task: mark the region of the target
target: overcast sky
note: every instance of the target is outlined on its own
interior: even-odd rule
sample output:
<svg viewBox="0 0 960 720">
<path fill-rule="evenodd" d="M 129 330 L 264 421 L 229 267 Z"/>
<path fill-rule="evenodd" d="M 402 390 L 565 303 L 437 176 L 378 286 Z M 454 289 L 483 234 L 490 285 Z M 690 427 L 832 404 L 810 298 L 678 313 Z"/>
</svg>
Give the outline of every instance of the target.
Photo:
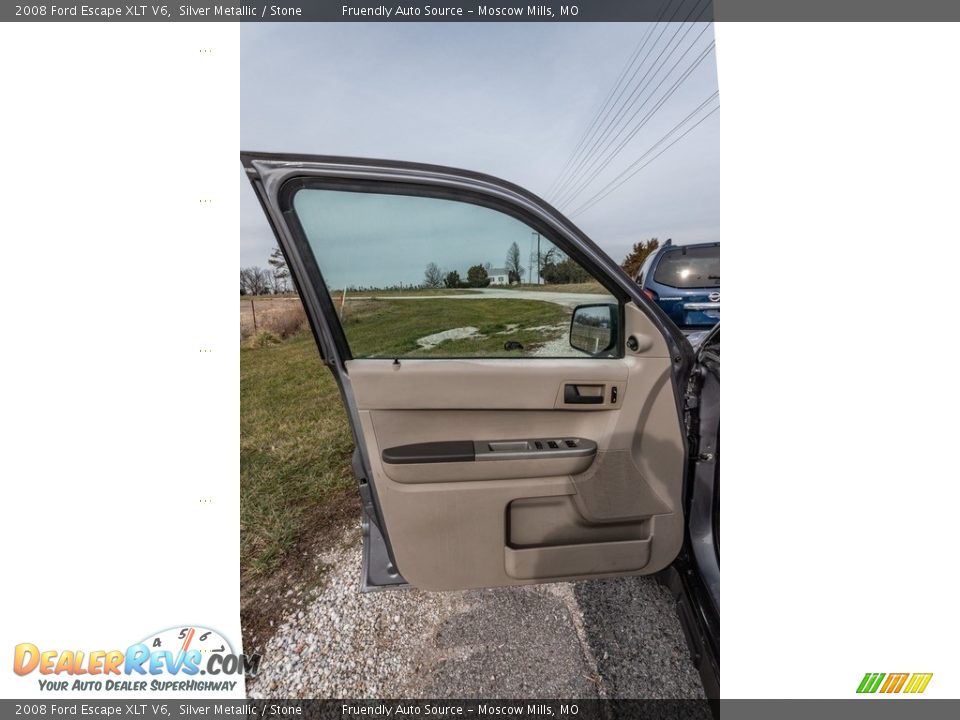
<svg viewBox="0 0 960 720">
<path fill-rule="evenodd" d="M 241 29 L 241 137 L 243 150 L 358 156 L 436 163 L 493 174 L 545 196 L 648 29 L 648 24 L 546 23 L 244 24 Z M 682 242 L 719 241 L 719 113 L 714 114 L 620 188 L 574 219 L 576 223 L 618 262 L 635 241 L 655 237 Z M 653 145 L 717 89 L 716 61 L 711 53 L 579 199 L 587 199 Z M 275 242 L 248 182 L 241 182 L 241 266 L 264 265 Z M 714 38 L 710 26 L 687 59 Z M 703 26 L 696 26 L 688 37 L 692 40 Z M 674 32 L 668 28 L 663 45 Z"/>
</svg>

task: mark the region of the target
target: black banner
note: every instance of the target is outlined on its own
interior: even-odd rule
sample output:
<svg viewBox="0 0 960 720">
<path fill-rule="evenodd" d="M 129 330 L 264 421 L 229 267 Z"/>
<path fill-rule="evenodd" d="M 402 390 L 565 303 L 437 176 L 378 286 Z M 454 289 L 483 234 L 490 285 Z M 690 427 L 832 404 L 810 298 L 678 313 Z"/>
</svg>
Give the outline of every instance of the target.
<svg viewBox="0 0 960 720">
<path fill-rule="evenodd" d="M 255 22 L 632 22 L 657 21 L 960 21 L 960 3 L 955 0 L 717 0 L 586 0 L 534 4 L 514 3 L 498 0 L 475 2 L 455 0 L 402 0 L 398 2 L 345 0 L 277 0 L 273 2 L 229 3 L 195 1 L 172 4 L 135 4 L 128 2 L 38 2 L 0 5 L 0 21 L 115 22 L 217 22 L 232 21 Z"/>
<path fill-rule="evenodd" d="M 864 699 L 825 700 L 725 700 L 714 702 L 703 700 L 335 700 L 143 700 L 0 700 L 0 717 L 81 718 L 136 718 L 140 720 L 178 720 L 182 718 L 236 718 L 246 720 L 393 720 L 457 718 L 517 718 L 525 720 L 707 720 L 723 715 L 740 720 L 808 720 L 812 717 L 887 720 L 909 716 L 913 720 L 956 717 L 960 709 L 960 700 L 938 700 L 872 697 Z"/>
</svg>

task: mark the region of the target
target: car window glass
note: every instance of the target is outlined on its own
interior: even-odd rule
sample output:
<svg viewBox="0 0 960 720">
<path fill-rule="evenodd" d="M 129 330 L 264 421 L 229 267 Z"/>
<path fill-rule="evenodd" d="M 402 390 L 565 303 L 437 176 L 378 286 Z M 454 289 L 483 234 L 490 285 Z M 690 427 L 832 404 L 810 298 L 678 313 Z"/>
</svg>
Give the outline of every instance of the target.
<svg viewBox="0 0 960 720">
<path fill-rule="evenodd" d="M 579 304 L 616 303 L 607 290 L 557 247 L 520 220 L 499 211 L 455 200 L 415 196 L 306 188 L 296 192 L 293 206 L 320 268 L 354 358 L 585 357 L 584 353 L 570 346 L 569 334 L 572 309 Z"/>
<path fill-rule="evenodd" d="M 680 288 L 714 288 L 720 286 L 720 258 L 718 245 L 713 247 L 679 248 L 664 253 L 658 262 L 654 275 L 654 280 L 664 285 Z"/>
</svg>

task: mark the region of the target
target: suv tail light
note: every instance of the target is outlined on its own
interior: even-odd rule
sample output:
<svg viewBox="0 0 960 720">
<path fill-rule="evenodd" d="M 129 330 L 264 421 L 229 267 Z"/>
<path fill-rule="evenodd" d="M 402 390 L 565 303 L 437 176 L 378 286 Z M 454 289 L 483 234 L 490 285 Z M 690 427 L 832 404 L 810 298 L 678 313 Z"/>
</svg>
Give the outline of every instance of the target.
<svg viewBox="0 0 960 720">
<path fill-rule="evenodd" d="M 654 291 L 650 289 L 644 288 L 642 291 L 645 296 L 650 300 L 654 302 L 658 301 L 658 294 Z"/>
</svg>

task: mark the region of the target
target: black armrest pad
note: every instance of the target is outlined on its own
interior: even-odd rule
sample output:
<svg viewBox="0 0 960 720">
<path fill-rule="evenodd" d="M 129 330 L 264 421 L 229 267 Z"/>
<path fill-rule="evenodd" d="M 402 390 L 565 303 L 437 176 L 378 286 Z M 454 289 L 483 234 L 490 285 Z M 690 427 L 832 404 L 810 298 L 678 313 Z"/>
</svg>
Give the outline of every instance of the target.
<svg viewBox="0 0 960 720">
<path fill-rule="evenodd" d="M 475 449 L 473 441 L 445 441 L 413 444 L 388 448 L 382 451 L 382 461 L 389 464 L 472 462 L 475 458 Z"/>
</svg>

